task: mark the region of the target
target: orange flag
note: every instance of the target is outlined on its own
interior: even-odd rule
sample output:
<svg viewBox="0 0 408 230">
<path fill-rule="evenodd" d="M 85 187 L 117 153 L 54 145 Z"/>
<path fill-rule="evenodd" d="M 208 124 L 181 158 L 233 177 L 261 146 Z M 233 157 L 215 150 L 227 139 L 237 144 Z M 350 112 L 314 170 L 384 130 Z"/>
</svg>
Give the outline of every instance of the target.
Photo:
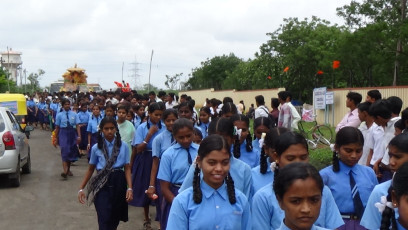
<svg viewBox="0 0 408 230">
<path fill-rule="evenodd" d="M 270 80 L 272 79 L 271 76 L 266 77 Z"/>
<path fill-rule="evenodd" d="M 288 66 L 284 68 L 283 72 L 287 72 L 289 70 L 289 66 Z"/>
<path fill-rule="evenodd" d="M 336 69 L 340 67 L 340 61 L 336 60 L 334 61 L 333 62 L 333 69 Z"/>
<path fill-rule="evenodd" d="M 317 75 L 323 75 L 325 73 L 321 70 L 320 69 L 317 73 Z"/>
</svg>

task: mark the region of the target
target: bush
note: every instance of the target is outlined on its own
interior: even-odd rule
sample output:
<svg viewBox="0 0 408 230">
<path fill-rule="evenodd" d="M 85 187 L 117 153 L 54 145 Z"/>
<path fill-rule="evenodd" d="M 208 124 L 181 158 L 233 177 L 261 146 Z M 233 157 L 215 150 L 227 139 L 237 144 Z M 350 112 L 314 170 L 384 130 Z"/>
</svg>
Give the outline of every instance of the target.
<svg viewBox="0 0 408 230">
<path fill-rule="evenodd" d="M 332 156 L 333 154 L 329 147 L 324 147 L 326 148 L 320 148 L 313 150 L 309 150 L 310 154 L 310 158 L 309 163 L 311 164 L 319 170 L 324 168 L 332 164 Z"/>
</svg>

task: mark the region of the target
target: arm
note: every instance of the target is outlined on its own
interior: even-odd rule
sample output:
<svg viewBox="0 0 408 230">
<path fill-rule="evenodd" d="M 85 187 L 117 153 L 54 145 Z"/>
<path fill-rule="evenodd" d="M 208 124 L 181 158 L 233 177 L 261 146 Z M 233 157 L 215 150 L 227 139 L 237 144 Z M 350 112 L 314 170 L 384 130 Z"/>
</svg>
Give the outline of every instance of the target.
<svg viewBox="0 0 408 230">
<path fill-rule="evenodd" d="M 129 202 L 132 200 L 133 200 L 133 193 L 132 186 L 131 173 L 131 169 L 130 164 L 125 164 L 124 171 L 125 169 L 125 175 L 128 188 L 128 189 L 126 193 L 126 201 Z"/>
<path fill-rule="evenodd" d="M 88 170 L 87 171 L 81 184 L 79 188 L 80 189 L 78 193 L 78 201 L 82 204 L 86 203 L 85 202 L 85 192 L 84 194 L 83 190 L 91 177 L 96 167 L 96 165 L 89 164 Z"/>
<path fill-rule="evenodd" d="M 371 149 L 370 148 L 369 153 L 367 157 L 367 159 L 366 166 L 370 166 L 370 164 L 373 154 L 373 149 Z"/>
<path fill-rule="evenodd" d="M 59 127 L 58 124 L 55 128 L 54 133 L 55 131 L 55 139 L 54 146 L 57 147 L 55 146 L 59 145 L 59 138 L 58 140 L 59 136 Z"/>
<path fill-rule="evenodd" d="M 172 203 L 174 198 L 175 198 L 174 194 L 171 192 L 170 187 L 171 186 L 170 182 L 162 180 L 160 180 L 160 184 L 162 193 L 164 198 L 165 198 L 168 203 Z"/>
<path fill-rule="evenodd" d="M 92 133 L 88 132 L 88 141 L 87 150 L 89 151 L 91 147 L 90 145 L 91 141 L 91 134 Z"/>
<path fill-rule="evenodd" d="M 81 143 L 80 142 L 82 137 L 81 138 L 81 134 L 80 127 L 81 129 L 80 125 L 76 125 L 77 135 L 77 144 Z"/>
<path fill-rule="evenodd" d="M 156 181 L 157 171 L 158 173 L 159 158 L 157 157 L 153 157 L 152 167 L 151 172 L 150 179 L 149 188 L 148 188 L 146 193 L 150 199 L 154 199 L 153 195 L 154 195 L 156 191 L 155 187 Z"/>
</svg>

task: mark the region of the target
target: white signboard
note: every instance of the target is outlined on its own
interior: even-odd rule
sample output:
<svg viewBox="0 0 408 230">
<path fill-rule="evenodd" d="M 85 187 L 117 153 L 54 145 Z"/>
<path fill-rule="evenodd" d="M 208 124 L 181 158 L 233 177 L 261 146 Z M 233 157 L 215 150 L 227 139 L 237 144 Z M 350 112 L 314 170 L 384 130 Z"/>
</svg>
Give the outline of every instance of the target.
<svg viewBox="0 0 408 230">
<path fill-rule="evenodd" d="M 334 104 L 334 92 L 326 92 L 326 96 L 325 101 L 326 105 L 330 104 Z"/>
<path fill-rule="evenodd" d="M 320 88 L 315 88 L 313 91 L 313 97 L 314 101 L 313 106 L 314 104 L 314 109 L 325 109 L 326 101 L 325 103 L 326 96 L 326 92 L 327 88 L 326 87 L 322 87 Z"/>
</svg>

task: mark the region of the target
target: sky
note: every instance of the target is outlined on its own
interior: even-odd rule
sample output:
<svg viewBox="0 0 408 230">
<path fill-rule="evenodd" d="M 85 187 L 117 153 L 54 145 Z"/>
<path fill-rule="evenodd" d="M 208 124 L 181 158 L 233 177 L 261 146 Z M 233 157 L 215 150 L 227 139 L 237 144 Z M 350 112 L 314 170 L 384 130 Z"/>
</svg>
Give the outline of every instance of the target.
<svg viewBox="0 0 408 230">
<path fill-rule="evenodd" d="M 132 86 L 141 86 L 149 82 L 149 66 L 153 49 L 150 83 L 159 88 L 165 89 L 166 75 L 172 76 L 183 72 L 182 81 L 186 81 L 194 68 L 200 67 L 202 62 L 213 57 L 233 53 L 244 60 L 252 58 L 262 44 L 270 39 L 266 34 L 277 30 L 282 23 L 284 18 L 295 17 L 302 19 L 314 16 L 339 24 L 344 24 L 344 20 L 336 15 L 336 8 L 350 3 L 351 0 L 177 0 L 72 0 L 68 1 L 50 0 L 2 0 L 0 18 L 0 52 L 6 52 L 8 47 L 22 53 L 23 68 L 28 74 L 42 69 L 46 72 L 40 79 L 41 87 L 49 86 L 51 82 L 61 79 L 65 71 L 76 64 L 80 67 L 86 69 L 88 83 L 99 83 L 106 91 L 115 87 L 114 81 L 127 81 Z"/>
</svg>

